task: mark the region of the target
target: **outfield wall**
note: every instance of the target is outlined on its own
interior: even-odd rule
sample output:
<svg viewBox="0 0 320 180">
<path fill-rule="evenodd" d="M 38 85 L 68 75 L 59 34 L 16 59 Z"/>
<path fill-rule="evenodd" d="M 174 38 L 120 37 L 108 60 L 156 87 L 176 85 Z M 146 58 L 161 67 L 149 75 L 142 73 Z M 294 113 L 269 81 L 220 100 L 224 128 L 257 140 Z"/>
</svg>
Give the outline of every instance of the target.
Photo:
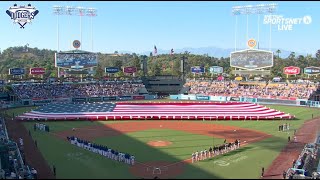
<svg viewBox="0 0 320 180">
<path fill-rule="evenodd" d="M 243 102 L 248 102 L 260 104 L 276 104 L 281 105 L 298 106 L 302 106 L 315 107 L 320 108 L 320 102 L 318 101 L 310 101 L 306 99 L 287 100 L 281 99 L 277 99 L 257 98 L 246 97 L 218 96 L 209 96 L 192 94 L 188 95 L 180 94 L 178 95 L 170 95 L 170 99 L 177 100 L 194 100 L 213 101 L 217 101 L 224 102 L 228 101 Z"/>
</svg>

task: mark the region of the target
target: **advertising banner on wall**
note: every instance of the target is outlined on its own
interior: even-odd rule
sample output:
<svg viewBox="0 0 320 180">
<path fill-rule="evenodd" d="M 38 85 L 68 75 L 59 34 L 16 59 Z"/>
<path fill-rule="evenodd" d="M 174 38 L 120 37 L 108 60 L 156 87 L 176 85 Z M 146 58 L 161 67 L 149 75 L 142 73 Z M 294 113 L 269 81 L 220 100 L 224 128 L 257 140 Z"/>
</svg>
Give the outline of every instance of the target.
<svg viewBox="0 0 320 180">
<path fill-rule="evenodd" d="M 304 68 L 304 74 L 311 75 L 315 75 L 320 74 L 320 67 L 316 67 L 312 66 L 310 67 L 308 67 Z"/>
<path fill-rule="evenodd" d="M 106 67 L 105 69 L 105 73 L 111 73 L 109 74 L 114 73 L 115 73 L 119 72 L 119 68 L 117 67 Z"/>
<path fill-rule="evenodd" d="M 209 68 L 209 72 L 213 74 L 219 74 L 223 73 L 223 67 L 217 66 L 213 66 Z"/>
<path fill-rule="evenodd" d="M 144 100 L 145 98 L 145 96 L 132 96 L 133 100 Z"/>
<path fill-rule="evenodd" d="M 132 97 L 130 96 L 119 96 L 119 100 L 132 100 Z"/>
<path fill-rule="evenodd" d="M 211 98 L 208 96 L 196 96 L 196 99 L 199 100 L 209 100 Z"/>
<path fill-rule="evenodd" d="M 240 101 L 240 98 L 238 97 L 227 97 L 227 101 L 236 101 L 236 102 Z"/>
<path fill-rule="evenodd" d="M 100 97 L 90 97 L 89 100 L 89 102 L 101 102 L 102 100 L 102 98 Z"/>
<path fill-rule="evenodd" d="M 300 74 L 300 68 L 298 67 L 292 66 L 288 66 L 290 67 L 284 67 L 283 69 L 283 73 L 287 75 L 296 75 Z"/>
<path fill-rule="evenodd" d="M 10 69 L 9 70 L 9 75 L 21 75 L 25 74 L 25 69 L 23 68 L 12 68 Z"/>
<path fill-rule="evenodd" d="M 40 75 L 45 74 L 45 68 L 35 67 L 37 68 L 30 68 L 30 74 L 33 75 Z"/>
<path fill-rule="evenodd" d="M 103 97 L 103 101 L 112 101 L 117 100 L 117 97 L 115 96 L 110 96 L 108 97 Z"/>
<path fill-rule="evenodd" d="M 123 70 L 124 73 L 133 73 L 137 72 L 137 68 L 135 67 L 124 67 Z"/>
<path fill-rule="evenodd" d="M 204 73 L 205 72 L 205 68 L 204 67 L 196 66 L 195 67 L 191 67 L 191 72 L 194 73 Z"/>
<path fill-rule="evenodd" d="M 86 98 L 72 98 L 72 101 L 75 102 L 86 102 Z"/>
</svg>

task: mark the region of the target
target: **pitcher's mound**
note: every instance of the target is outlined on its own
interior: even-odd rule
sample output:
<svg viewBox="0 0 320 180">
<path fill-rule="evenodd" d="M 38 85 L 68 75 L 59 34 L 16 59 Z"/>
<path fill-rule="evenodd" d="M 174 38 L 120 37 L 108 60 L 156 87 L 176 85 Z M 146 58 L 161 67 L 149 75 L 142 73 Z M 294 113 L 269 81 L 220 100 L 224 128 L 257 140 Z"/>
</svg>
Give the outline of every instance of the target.
<svg viewBox="0 0 320 180">
<path fill-rule="evenodd" d="M 172 144 L 172 142 L 168 141 L 156 140 L 158 141 L 150 141 L 149 140 L 148 145 L 156 147 L 161 147 L 168 146 Z"/>
</svg>

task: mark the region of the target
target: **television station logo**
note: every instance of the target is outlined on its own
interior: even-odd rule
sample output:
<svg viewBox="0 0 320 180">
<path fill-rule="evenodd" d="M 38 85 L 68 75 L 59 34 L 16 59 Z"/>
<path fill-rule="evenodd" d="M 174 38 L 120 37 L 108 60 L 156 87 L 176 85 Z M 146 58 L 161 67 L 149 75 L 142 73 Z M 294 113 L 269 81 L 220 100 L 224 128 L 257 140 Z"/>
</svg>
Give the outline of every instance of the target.
<svg viewBox="0 0 320 180">
<path fill-rule="evenodd" d="M 34 7 L 29 4 L 26 6 L 17 6 L 17 4 L 14 4 L 13 6 L 9 8 L 6 12 L 14 21 L 14 23 L 18 23 L 20 26 L 20 28 L 24 29 L 24 26 L 28 23 L 32 24 L 31 23 L 31 21 L 39 12 L 39 10 L 38 10 Z"/>
<path fill-rule="evenodd" d="M 266 24 L 277 25 L 278 30 L 281 31 L 291 31 L 295 25 L 308 25 L 312 23 L 312 18 L 310 15 L 306 15 L 302 17 L 297 18 L 293 18 L 289 17 L 290 18 L 285 17 L 282 15 L 265 15 L 264 17 L 263 24 Z"/>
</svg>

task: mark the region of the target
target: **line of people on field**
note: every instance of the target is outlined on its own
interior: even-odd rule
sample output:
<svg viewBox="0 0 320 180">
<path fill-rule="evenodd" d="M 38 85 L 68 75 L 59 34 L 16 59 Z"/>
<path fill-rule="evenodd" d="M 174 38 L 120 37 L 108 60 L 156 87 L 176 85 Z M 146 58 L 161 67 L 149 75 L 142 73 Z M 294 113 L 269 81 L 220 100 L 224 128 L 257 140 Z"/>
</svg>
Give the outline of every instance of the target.
<svg viewBox="0 0 320 180">
<path fill-rule="evenodd" d="M 73 136 L 71 137 L 67 137 L 68 141 L 72 144 L 77 146 L 95 153 L 97 153 L 108 158 L 116 161 L 123 162 L 130 165 L 134 165 L 135 159 L 135 157 L 134 156 L 127 153 L 119 152 L 106 146 L 101 145 L 93 143 L 92 143 L 89 141 L 83 140 L 79 138 Z"/>
<path fill-rule="evenodd" d="M 210 147 L 209 146 L 209 150 L 204 149 L 206 150 L 197 151 L 193 153 L 192 154 L 192 163 L 210 158 L 214 158 L 213 157 L 218 155 L 227 153 L 233 150 L 240 148 L 240 139 L 237 139 L 233 142 L 226 143 L 228 142 L 225 139 L 224 144 L 216 146 Z"/>
<path fill-rule="evenodd" d="M 280 125 L 279 126 L 279 131 L 289 131 L 290 129 L 290 124 L 289 123 L 285 123 Z"/>
<path fill-rule="evenodd" d="M 50 132 L 49 126 L 45 124 L 39 123 L 35 123 L 34 126 L 34 131 L 38 130 L 43 131 Z"/>
</svg>

